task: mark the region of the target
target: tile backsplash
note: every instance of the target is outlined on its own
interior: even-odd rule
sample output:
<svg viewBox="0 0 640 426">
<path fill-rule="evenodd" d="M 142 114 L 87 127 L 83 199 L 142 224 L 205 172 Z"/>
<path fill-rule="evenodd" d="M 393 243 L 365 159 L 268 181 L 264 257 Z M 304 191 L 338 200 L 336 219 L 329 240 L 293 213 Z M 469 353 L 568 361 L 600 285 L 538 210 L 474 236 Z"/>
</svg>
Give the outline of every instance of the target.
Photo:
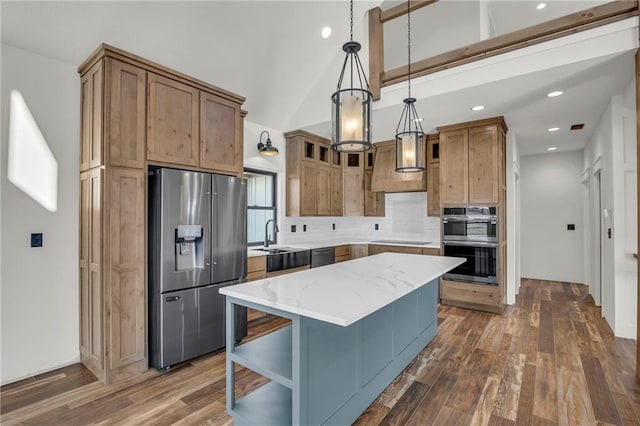
<svg viewBox="0 0 640 426">
<path fill-rule="evenodd" d="M 427 192 L 411 192 L 409 193 L 385 193 L 385 217 L 285 217 L 279 238 L 279 243 L 286 244 L 293 244 L 308 241 L 320 241 L 341 238 L 348 238 L 370 240 L 391 239 L 440 242 L 440 217 L 427 217 Z M 293 224 L 296 228 L 296 232 L 291 232 Z M 306 224 L 306 233 L 303 229 Z"/>
</svg>

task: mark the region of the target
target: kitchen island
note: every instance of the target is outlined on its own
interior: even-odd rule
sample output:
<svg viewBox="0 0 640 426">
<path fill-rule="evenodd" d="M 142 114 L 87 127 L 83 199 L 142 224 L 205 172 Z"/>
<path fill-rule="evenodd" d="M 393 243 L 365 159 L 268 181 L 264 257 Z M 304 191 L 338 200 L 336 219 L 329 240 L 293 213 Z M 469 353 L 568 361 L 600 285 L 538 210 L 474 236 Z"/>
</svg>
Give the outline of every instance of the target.
<svg viewBox="0 0 640 426">
<path fill-rule="evenodd" d="M 226 296 L 227 364 L 227 410 L 234 418 L 234 424 L 286 425 L 351 424 L 436 335 L 437 325 L 438 278 L 464 261 L 458 258 L 391 253 L 376 255 L 290 274 L 223 288 L 219 291 Z M 236 345 L 234 341 L 234 311 L 237 304 L 290 319 L 291 325 L 244 344 Z M 234 371 L 236 363 L 269 378 L 270 382 L 236 401 Z"/>
</svg>

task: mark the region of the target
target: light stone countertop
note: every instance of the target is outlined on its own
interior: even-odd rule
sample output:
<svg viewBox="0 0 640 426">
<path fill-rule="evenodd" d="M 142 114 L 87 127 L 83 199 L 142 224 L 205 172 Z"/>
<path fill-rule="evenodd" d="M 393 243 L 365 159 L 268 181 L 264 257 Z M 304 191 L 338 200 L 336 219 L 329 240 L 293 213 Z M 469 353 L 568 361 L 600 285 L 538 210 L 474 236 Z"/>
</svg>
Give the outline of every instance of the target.
<svg viewBox="0 0 640 426">
<path fill-rule="evenodd" d="M 393 239 L 384 240 L 388 242 L 380 242 L 377 240 L 365 240 L 343 239 L 331 239 L 333 240 L 313 241 L 291 244 L 281 244 L 271 245 L 269 246 L 274 248 L 285 247 L 292 247 L 308 249 L 312 249 L 335 246 L 355 244 L 368 244 L 385 245 L 427 248 L 440 248 L 440 241 L 431 242 L 427 244 L 417 241 L 412 242 L 402 240 L 402 242 L 389 242 Z M 267 255 L 267 253 L 256 249 L 262 247 L 248 247 L 248 257 L 261 256 Z"/>
<path fill-rule="evenodd" d="M 246 301 L 342 326 L 348 326 L 435 279 L 464 262 L 463 258 L 392 253 L 382 253 L 345 262 L 222 288 L 219 293 Z"/>
</svg>

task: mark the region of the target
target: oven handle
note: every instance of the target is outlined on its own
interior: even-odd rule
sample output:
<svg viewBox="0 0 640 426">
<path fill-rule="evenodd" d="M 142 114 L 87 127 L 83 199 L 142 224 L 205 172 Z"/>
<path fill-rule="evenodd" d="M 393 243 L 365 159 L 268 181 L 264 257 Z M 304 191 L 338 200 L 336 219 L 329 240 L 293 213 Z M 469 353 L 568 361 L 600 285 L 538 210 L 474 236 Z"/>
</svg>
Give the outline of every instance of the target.
<svg viewBox="0 0 640 426">
<path fill-rule="evenodd" d="M 443 223 L 454 222 L 480 223 L 485 222 L 489 222 L 494 225 L 497 224 L 497 219 L 494 217 L 471 217 L 467 218 L 463 217 L 447 217 L 443 219 Z"/>
<path fill-rule="evenodd" d="M 489 242 L 469 241 L 444 241 L 443 245 L 448 246 L 446 245 L 453 246 L 461 246 L 482 247 L 489 247 L 493 248 L 498 247 L 498 243 Z"/>
</svg>

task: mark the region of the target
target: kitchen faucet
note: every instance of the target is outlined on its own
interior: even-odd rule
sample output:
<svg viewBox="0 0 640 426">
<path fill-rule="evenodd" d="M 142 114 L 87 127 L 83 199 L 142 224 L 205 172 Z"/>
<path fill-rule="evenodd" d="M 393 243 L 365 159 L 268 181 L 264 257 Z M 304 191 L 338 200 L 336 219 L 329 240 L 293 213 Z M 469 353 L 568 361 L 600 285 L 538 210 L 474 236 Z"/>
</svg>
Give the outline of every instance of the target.
<svg viewBox="0 0 640 426">
<path fill-rule="evenodd" d="M 268 230 L 268 226 L 270 222 L 273 222 L 274 238 L 276 232 L 279 232 L 279 229 L 274 219 L 271 219 L 266 222 L 265 227 L 265 233 L 264 248 L 268 248 L 270 240 L 269 242 Z"/>
</svg>

